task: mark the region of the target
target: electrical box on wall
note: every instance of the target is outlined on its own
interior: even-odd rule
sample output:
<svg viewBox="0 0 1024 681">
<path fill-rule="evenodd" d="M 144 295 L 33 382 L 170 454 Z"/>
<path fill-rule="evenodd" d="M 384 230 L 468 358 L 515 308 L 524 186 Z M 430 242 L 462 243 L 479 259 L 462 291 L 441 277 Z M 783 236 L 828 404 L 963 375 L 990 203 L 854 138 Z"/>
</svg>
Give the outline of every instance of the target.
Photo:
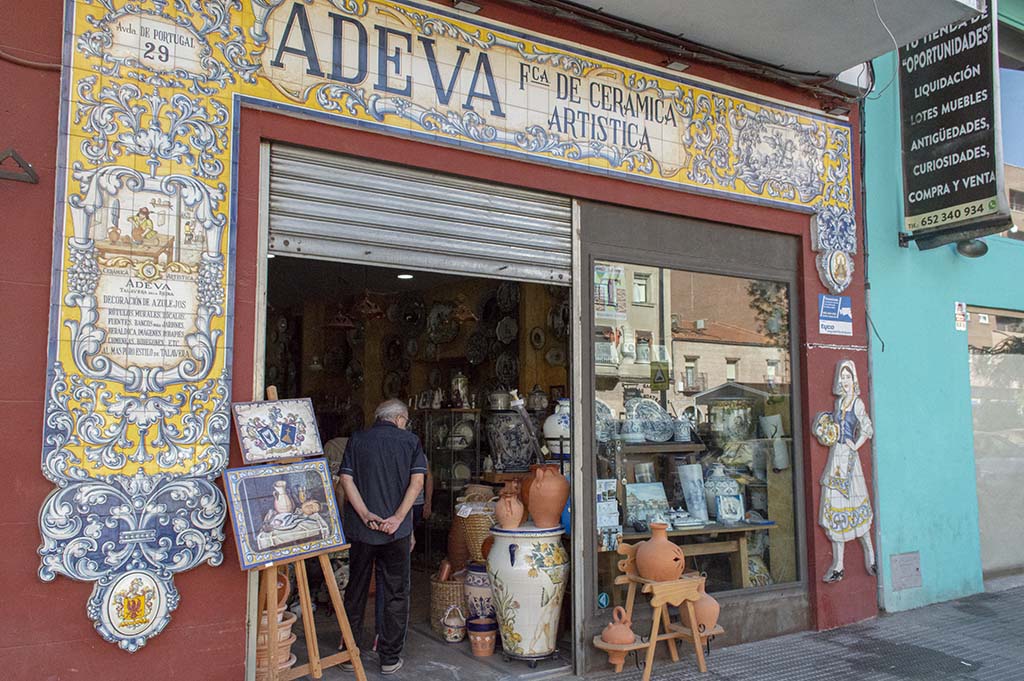
<svg viewBox="0 0 1024 681">
<path fill-rule="evenodd" d="M 922 584 L 920 565 L 920 555 L 917 551 L 899 554 L 895 554 L 890 557 L 891 581 L 893 591 L 915 588 L 920 588 Z"/>
</svg>

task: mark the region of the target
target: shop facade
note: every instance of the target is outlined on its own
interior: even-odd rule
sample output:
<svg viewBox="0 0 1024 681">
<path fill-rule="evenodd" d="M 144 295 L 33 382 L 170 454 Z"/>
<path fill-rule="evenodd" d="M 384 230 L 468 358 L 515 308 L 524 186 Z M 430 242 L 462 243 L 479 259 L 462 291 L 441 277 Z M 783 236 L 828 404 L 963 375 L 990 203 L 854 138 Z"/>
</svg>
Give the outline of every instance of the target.
<svg viewBox="0 0 1024 681">
<path fill-rule="evenodd" d="M 255 582 L 238 570 L 217 477 L 240 460 L 229 435 L 228 403 L 259 398 L 267 382 L 268 255 L 536 282 L 568 290 L 571 333 L 565 349 L 566 394 L 572 397 L 571 644 L 578 673 L 604 665 L 590 642 L 617 602 L 599 529 L 620 525 L 627 542 L 642 538 L 653 517 L 630 518 L 631 486 L 662 482 L 665 512 L 679 505 L 671 478 L 710 451 L 744 474 L 744 503 L 777 522 L 751 543 L 762 545 L 755 576 L 745 555 L 699 557 L 720 581 L 726 642 L 749 641 L 800 629 L 828 629 L 876 614 L 875 585 L 855 542 L 848 542 L 844 579 L 824 584 L 835 549 L 818 522 L 822 473 L 831 452 L 810 435 L 814 413 L 833 409 L 837 363 L 852 359 L 865 403 L 874 399 L 868 378 L 863 253 L 860 242 L 859 117 L 829 117 L 807 93 L 709 66 L 695 66 L 685 76 L 659 67 L 663 54 L 503 3 L 475 17 L 434 4 L 296 2 L 196 9 L 71 2 L 48 8 L 51 31 L 39 30 L 40 44 L 52 43 L 63 11 L 63 96 L 20 124 L 35 146 L 58 189 L 29 184 L 32 199 L 16 202 L 18 224 L 34 225 L 10 261 L 19 300 L 34 301 L 27 324 L 51 329 L 48 356 L 33 344 L 34 362 L 18 362 L 11 375 L 46 399 L 6 406 L 17 441 L 43 443 L 44 485 L 36 468 L 16 474 L 30 480 L 31 517 L 9 558 L 28 628 L 12 655 L 15 679 L 57 672 L 73 659 L 84 677 L 127 678 L 140 660 L 171 675 L 241 679 L 252 659 Z M 275 205 L 275 162 L 290 155 L 307 169 L 320 163 L 357 168 L 357 183 L 409 169 L 434 177 L 436 189 L 468 182 L 496 187 L 476 223 L 507 211 L 518 191 L 549 198 L 560 218 L 531 236 L 521 216 L 481 239 L 453 228 L 446 245 L 417 230 L 412 195 L 381 206 L 352 205 L 349 220 L 314 214 L 316 174 L 308 173 L 299 213 Z M 663 412 L 690 413 L 697 427 L 687 447 L 637 445 L 608 435 L 608 421 L 630 421 L 630 400 L 653 400 Z M 158 530 L 134 515 L 131 527 L 95 526 L 96 518 L 114 517 L 110 497 L 145 508 L 168 486 L 187 488 Z M 849 298 L 853 336 L 828 336 L 818 322 L 819 293 Z M 157 597 L 145 621 L 125 622 L 116 606 L 128 575 Z M 603 479 L 615 486 L 617 524 L 601 518 L 597 489 Z M 60 624 L 41 623 L 30 614 L 57 598 Z M 37 222 L 53 206 L 53 258 Z M 387 213 L 394 218 L 388 229 L 362 243 Z M 866 487 L 871 490 L 872 462 L 861 452 Z M 39 82 L 55 88 L 56 73 L 40 73 Z M 204 641 L 204 660 L 194 655 L 196 639 Z M 164 538 L 175 551 L 151 551 Z"/>
<path fill-rule="evenodd" d="M 981 592 L 986 578 L 1022 570 L 1024 557 L 1015 540 L 1020 502 L 1006 484 L 1020 472 L 1019 410 L 1020 380 L 1019 317 L 1024 302 L 1017 276 L 1024 250 L 1019 228 L 985 238 L 989 252 L 975 260 L 959 254 L 954 243 L 927 251 L 900 247 L 896 234 L 904 220 L 901 175 L 898 87 L 894 87 L 865 102 L 866 158 L 865 170 L 867 239 L 871 255 L 868 274 L 871 317 L 880 336 L 871 343 L 871 366 L 875 390 L 876 458 L 880 555 L 880 606 L 889 611 L 903 610 Z M 1022 226 L 1019 199 L 1021 188 L 1021 32 L 1024 4 L 1005 0 L 998 3 L 998 36 L 1004 170 L 1014 224 Z M 878 74 L 893 72 L 896 62 L 893 53 L 874 62 Z M 963 330 L 956 328 L 956 303 L 965 304 L 968 313 Z M 936 505 L 925 499 L 944 499 Z"/>
</svg>

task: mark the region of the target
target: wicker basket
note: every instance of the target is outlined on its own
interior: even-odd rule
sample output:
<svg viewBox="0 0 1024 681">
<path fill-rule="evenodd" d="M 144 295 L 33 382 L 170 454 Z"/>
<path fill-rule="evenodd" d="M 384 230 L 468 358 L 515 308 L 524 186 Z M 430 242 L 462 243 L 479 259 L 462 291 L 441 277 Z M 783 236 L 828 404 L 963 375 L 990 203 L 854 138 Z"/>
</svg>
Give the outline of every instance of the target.
<svg viewBox="0 0 1024 681">
<path fill-rule="evenodd" d="M 444 581 L 439 580 L 435 574 L 431 578 L 431 592 L 430 625 L 432 630 L 439 636 L 443 636 L 443 628 L 441 621 L 450 606 L 456 605 L 465 610 L 464 583 L 461 579 Z"/>
<path fill-rule="evenodd" d="M 464 519 L 464 527 L 469 556 L 470 561 L 482 562 L 484 559 L 482 552 L 482 544 L 490 534 L 490 529 L 494 526 L 495 522 L 494 515 L 487 513 L 478 513 L 470 515 Z"/>
</svg>

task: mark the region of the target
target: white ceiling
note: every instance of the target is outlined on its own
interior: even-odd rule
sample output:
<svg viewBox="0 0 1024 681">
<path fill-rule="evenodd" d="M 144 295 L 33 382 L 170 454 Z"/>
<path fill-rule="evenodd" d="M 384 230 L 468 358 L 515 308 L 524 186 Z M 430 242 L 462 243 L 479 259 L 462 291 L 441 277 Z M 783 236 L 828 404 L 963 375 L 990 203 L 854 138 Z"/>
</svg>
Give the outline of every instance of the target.
<svg viewBox="0 0 1024 681">
<path fill-rule="evenodd" d="M 893 42 L 876 14 L 874 0 L 572 0 L 575 4 L 667 33 L 693 43 L 789 70 L 832 76 L 892 50 Z M 983 0 L 877 0 L 878 13 L 901 46 L 954 22 L 975 15 Z"/>
</svg>

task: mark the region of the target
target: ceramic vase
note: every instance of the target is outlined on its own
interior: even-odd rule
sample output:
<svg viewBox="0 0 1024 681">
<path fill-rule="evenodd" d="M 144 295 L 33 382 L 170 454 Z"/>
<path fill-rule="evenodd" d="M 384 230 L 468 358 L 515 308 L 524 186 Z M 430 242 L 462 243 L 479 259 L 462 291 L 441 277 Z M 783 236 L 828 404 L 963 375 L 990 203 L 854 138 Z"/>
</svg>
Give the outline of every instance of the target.
<svg viewBox="0 0 1024 681">
<path fill-rule="evenodd" d="M 485 427 L 495 470 L 499 472 L 515 472 L 528 470 L 531 457 L 528 431 L 519 413 L 511 410 L 492 411 L 487 414 Z"/>
<path fill-rule="evenodd" d="M 491 617 L 484 618 L 472 618 L 467 621 L 467 634 L 470 640 L 472 652 L 474 656 L 488 656 L 493 655 L 495 648 L 498 626 L 496 620 Z"/>
<path fill-rule="evenodd" d="M 534 473 L 533 480 L 529 488 L 527 506 L 530 516 L 535 526 L 539 528 L 562 528 L 560 521 L 562 513 L 569 496 L 569 483 L 561 473 L 558 465 L 544 465 L 537 468 Z"/>
<path fill-rule="evenodd" d="M 643 444 L 646 440 L 643 428 L 643 422 L 637 413 L 635 404 L 627 410 L 625 422 L 624 420 L 620 431 L 624 443 L 629 444 Z"/>
<path fill-rule="evenodd" d="M 701 578 L 699 589 L 700 599 L 694 602 L 694 611 L 699 633 L 703 635 L 712 632 L 717 624 L 720 612 L 720 604 L 713 597 L 706 593 L 705 586 L 705 580 Z M 685 623 L 685 615 L 682 608 L 680 612 Z"/>
<path fill-rule="evenodd" d="M 498 524 L 504 529 L 513 529 L 520 526 L 524 520 L 525 510 L 524 504 L 519 498 L 514 482 L 508 482 L 501 494 L 495 508 L 495 514 Z"/>
<path fill-rule="evenodd" d="M 637 548 L 635 557 L 637 569 L 641 577 L 647 579 L 659 582 L 677 580 L 684 570 L 685 560 L 682 549 L 667 538 L 667 523 L 651 523 L 652 538 L 640 543 Z"/>
<path fill-rule="evenodd" d="M 723 463 L 714 463 L 704 483 L 706 506 L 709 517 L 717 517 L 716 496 L 723 495 L 732 495 L 740 493 L 739 483 L 737 481 L 726 474 Z"/>
<path fill-rule="evenodd" d="M 493 597 L 504 653 L 510 657 L 529 660 L 546 657 L 555 651 L 559 617 L 569 569 L 569 557 L 561 543 L 562 529 L 538 529 L 530 523 L 516 530 L 492 529 L 495 541 L 486 565 L 493 589 Z"/>
<path fill-rule="evenodd" d="M 294 504 L 287 492 L 287 483 L 282 480 L 274 483 L 273 495 L 275 512 L 279 514 L 285 514 L 294 511 Z"/>
<path fill-rule="evenodd" d="M 569 458 L 570 454 L 571 420 L 571 410 L 570 399 L 562 398 L 557 401 L 555 411 L 544 421 L 543 432 L 548 449 L 555 458 L 564 459 Z"/>
<path fill-rule="evenodd" d="M 464 592 L 466 601 L 468 618 L 494 617 L 494 607 L 492 601 L 492 592 L 490 580 L 487 575 L 486 564 L 474 562 L 469 564 L 464 584 Z"/>
<path fill-rule="evenodd" d="M 689 419 L 685 416 L 680 416 L 674 420 L 673 429 L 673 441 L 679 443 L 688 443 L 692 441 L 691 426 Z"/>
</svg>

